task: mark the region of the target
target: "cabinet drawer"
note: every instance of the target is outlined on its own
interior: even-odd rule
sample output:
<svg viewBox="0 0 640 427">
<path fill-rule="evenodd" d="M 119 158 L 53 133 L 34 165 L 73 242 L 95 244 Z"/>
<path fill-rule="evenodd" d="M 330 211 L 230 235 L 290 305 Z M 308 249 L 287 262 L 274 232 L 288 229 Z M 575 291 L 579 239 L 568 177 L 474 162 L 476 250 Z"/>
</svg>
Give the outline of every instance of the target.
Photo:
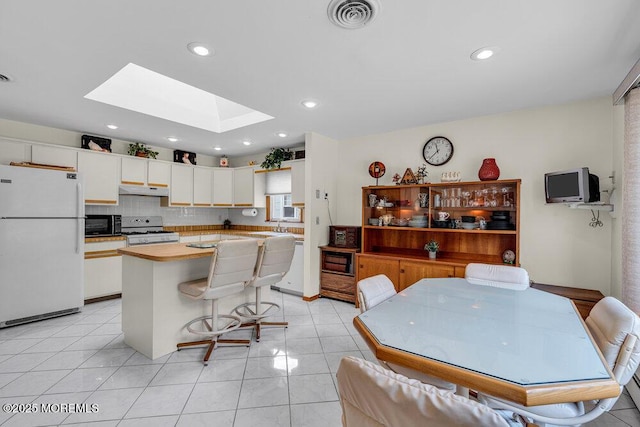
<svg viewBox="0 0 640 427">
<path fill-rule="evenodd" d="M 352 295 L 355 295 L 355 278 L 351 276 L 338 275 L 322 272 L 321 275 L 321 288 L 335 291 Z"/>
</svg>

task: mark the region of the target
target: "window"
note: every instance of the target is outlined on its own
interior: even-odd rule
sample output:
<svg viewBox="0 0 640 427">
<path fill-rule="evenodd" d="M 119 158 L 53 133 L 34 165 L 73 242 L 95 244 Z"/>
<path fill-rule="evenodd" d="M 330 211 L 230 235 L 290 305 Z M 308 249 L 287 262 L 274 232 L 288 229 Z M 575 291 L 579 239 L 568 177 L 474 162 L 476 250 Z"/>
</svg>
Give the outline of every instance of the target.
<svg viewBox="0 0 640 427">
<path fill-rule="evenodd" d="M 281 194 L 279 195 L 270 195 L 269 210 L 267 220 L 276 221 L 280 221 L 301 222 L 301 209 L 292 206 L 291 198 L 291 194 Z"/>
</svg>

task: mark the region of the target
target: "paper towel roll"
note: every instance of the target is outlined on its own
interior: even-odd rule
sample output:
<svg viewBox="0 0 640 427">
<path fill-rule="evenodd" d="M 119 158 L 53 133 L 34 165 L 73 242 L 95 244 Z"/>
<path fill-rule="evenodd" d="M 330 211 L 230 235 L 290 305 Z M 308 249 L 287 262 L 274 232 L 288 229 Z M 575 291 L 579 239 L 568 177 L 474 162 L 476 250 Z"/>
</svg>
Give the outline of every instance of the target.
<svg viewBox="0 0 640 427">
<path fill-rule="evenodd" d="M 257 216 L 257 209 L 253 208 L 255 209 L 243 209 L 242 211 L 242 215 L 244 216 L 248 216 L 253 217 Z"/>
</svg>

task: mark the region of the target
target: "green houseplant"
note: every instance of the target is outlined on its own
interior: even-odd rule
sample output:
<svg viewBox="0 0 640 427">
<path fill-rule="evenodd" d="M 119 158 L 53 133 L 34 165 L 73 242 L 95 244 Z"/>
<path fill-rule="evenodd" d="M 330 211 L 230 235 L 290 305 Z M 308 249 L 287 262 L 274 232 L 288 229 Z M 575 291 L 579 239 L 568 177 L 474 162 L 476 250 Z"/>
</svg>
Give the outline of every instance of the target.
<svg viewBox="0 0 640 427">
<path fill-rule="evenodd" d="M 143 144 L 139 143 L 130 143 L 128 150 L 128 154 L 140 157 L 147 157 L 155 159 L 159 152 L 154 151 Z"/>
<path fill-rule="evenodd" d="M 265 169 L 279 169 L 282 161 L 291 160 L 294 153 L 287 148 L 272 148 L 270 153 L 265 156 L 265 160 L 262 162 L 260 166 Z"/>
<path fill-rule="evenodd" d="M 425 244 L 424 249 L 429 252 L 429 258 L 436 258 L 436 254 L 439 249 L 439 243 L 433 239 L 431 240 Z"/>
</svg>

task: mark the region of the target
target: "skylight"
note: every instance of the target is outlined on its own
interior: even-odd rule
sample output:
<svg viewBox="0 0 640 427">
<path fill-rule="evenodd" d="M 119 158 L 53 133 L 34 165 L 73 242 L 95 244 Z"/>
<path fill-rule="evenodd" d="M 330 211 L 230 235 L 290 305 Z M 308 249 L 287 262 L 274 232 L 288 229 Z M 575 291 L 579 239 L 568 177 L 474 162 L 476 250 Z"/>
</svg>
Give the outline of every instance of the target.
<svg viewBox="0 0 640 427">
<path fill-rule="evenodd" d="M 273 119 L 273 117 L 179 81 L 168 77 L 132 63 L 129 63 L 106 81 L 86 95 L 85 98 L 198 128 L 220 133 Z"/>
</svg>

